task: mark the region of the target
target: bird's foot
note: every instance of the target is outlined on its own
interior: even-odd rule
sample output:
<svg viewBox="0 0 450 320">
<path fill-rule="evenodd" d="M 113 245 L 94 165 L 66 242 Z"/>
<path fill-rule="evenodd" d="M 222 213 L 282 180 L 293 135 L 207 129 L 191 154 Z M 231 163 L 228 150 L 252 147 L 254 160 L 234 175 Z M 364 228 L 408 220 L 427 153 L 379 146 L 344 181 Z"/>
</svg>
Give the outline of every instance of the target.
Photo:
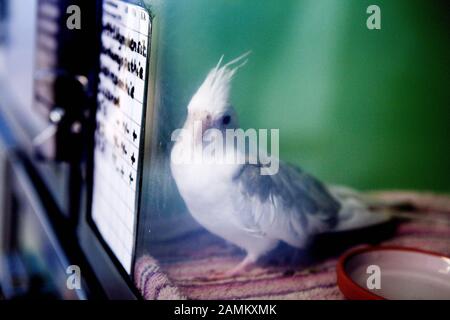
<svg viewBox="0 0 450 320">
<path fill-rule="evenodd" d="M 233 278 L 240 275 L 245 272 L 252 266 L 253 266 L 257 259 L 252 256 L 246 256 L 247 257 L 237 265 L 234 267 L 228 270 L 214 273 L 211 278 L 214 279 L 218 279 Z"/>
</svg>

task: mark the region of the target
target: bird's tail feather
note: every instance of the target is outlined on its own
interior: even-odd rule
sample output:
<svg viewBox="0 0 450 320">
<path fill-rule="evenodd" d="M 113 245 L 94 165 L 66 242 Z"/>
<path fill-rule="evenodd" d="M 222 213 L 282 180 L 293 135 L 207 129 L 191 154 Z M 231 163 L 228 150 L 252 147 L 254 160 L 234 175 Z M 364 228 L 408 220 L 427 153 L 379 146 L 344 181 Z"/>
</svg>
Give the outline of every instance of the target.
<svg viewBox="0 0 450 320">
<path fill-rule="evenodd" d="M 341 208 L 339 215 L 338 223 L 334 230 L 335 231 L 348 231 L 372 226 L 387 222 L 392 218 L 391 213 L 383 209 L 374 211 L 370 209 L 375 206 L 375 201 L 356 191 L 346 187 L 337 186 L 333 186 L 329 188 L 331 194 L 341 203 Z"/>
<path fill-rule="evenodd" d="M 424 215 L 419 215 L 412 212 L 414 209 L 406 211 L 399 209 L 404 206 L 411 206 L 412 204 L 408 203 L 403 200 L 393 201 L 382 200 L 370 195 L 361 193 L 348 187 L 338 186 L 329 186 L 328 188 L 332 195 L 340 202 L 342 207 L 339 214 L 339 221 L 336 227 L 333 231 L 348 231 L 376 225 L 387 222 L 393 219 L 426 220 L 431 219 Z"/>
</svg>

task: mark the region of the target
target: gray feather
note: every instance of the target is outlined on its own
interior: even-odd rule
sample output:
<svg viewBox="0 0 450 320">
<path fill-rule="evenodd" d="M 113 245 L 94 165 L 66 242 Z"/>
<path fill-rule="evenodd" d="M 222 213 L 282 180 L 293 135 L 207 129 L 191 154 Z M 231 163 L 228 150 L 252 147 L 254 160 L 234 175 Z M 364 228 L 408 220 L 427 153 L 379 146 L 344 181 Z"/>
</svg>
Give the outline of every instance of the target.
<svg viewBox="0 0 450 320">
<path fill-rule="evenodd" d="M 275 208 L 278 214 L 282 214 L 288 212 L 294 212 L 290 218 L 292 226 L 299 225 L 306 229 L 309 218 L 313 218 L 318 220 L 331 229 L 337 224 L 339 211 L 341 207 L 339 202 L 334 198 L 322 183 L 310 175 L 298 168 L 288 164 L 280 162 L 279 172 L 274 175 L 260 175 L 261 164 L 245 164 L 241 169 L 234 177 L 233 181 L 239 185 L 241 191 L 248 197 L 258 197 L 261 202 L 275 206 L 280 203 L 282 205 Z"/>
</svg>

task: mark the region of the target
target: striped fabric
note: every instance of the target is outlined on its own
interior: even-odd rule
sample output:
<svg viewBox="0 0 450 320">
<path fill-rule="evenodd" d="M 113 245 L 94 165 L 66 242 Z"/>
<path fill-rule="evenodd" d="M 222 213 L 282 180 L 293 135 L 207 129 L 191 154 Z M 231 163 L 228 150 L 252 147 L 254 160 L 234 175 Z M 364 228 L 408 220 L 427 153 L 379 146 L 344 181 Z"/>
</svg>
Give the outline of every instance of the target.
<svg viewBox="0 0 450 320">
<path fill-rule="evenodd" d="M 213 275 L 232 268 L 243 258 L 243 252 L 231 245 L 201 229 L 178 238 L 151 244 L 148 250 L 153 256 L 143 255 L 137 261 L 135 268 L 135 283 L 145 299 L 340 299 L 344 298 L 337 287 L 335 269 L 338 257 L 347 249 L 365 242 L 347 244 L 324 255 L 302 256 L 292 259 L 298 253 L 289 248 L 276 255 L 279 259 L 269 258 L 242 275 L 235 278 L 225 278 Z M 380 241 L 376 239 L 375 243 L 421 248 L 450 255 L 450 197 L 402 192 L 387 192 L 376 194 L 382 199 L 395 202 L 408 202 L 410 207 L 403 208 L 403 213 L 415 215 L 420 219 L 401 221 L 389 235 L 383 228 Z M 332 242 L 339 242 L 339 240 L 323 240 L 320 244 L 321 248 L 335 246 Z M 364 235 L 380 239 L 379 235 L 365 233 Z"/>
</svg>

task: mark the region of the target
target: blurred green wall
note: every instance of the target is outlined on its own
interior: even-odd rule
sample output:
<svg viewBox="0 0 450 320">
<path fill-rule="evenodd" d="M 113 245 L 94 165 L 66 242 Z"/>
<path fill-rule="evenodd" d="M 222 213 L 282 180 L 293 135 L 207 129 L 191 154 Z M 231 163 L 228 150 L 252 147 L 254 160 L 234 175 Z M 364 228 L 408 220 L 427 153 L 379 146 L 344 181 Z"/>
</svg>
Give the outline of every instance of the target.
<svg viewBox="0 0 450 320">
<path fill-rule="evenodd" d="M 449 130 L 450 108 L 450 40 L 449 5 L 444 1 L 297 0 L 270 1 L 252 0 L 146 0 L 159 20 L 158 53 L 158 80 L 159 100 L 163 109 L 158 120 L 162 125 L 161 141 L 167 141 L 168 132 L 181 124 L 186 112 L 185 107 L 210 68 L 214 66 L 223 53 L 227 61 L 247 51 L 252 50 L 249 63 L 237 74 L 234 83 L 232 100 L 239 113 L 242 127 L 267 128 L 280 128 L 281 158 L 300 165 L 327 182 L 351 185 L 363 189 L 393 188 L 424 189 L 450 191 L 450 135 Z M 382 15 L 382 30 L 371 31 L 366 28 L 366 8 L 372 4 L 380 5 Z"/>
</svg>

